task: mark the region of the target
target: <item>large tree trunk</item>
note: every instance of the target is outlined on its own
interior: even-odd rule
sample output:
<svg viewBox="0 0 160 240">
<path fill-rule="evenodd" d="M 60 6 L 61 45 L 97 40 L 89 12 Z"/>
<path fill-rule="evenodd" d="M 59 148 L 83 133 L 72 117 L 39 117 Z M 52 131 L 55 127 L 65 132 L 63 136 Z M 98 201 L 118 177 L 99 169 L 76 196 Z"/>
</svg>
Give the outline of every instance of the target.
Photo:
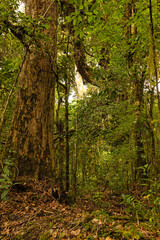
<svg viewBox="0 0 160 240">
<path fill-rule="evenodd" d="M 51 176 L 54 169 L 54 148 L 53 144 L 54 122 L 54 112 L 55 90 L 56 74 L 55 76 L 56 66 L 56 44 L 57 22 L 57 5 L 56 1 L 46 0 L 26 0 L 26 15 L 30 15 L 35 19 L 41 15 L 45 18 L 51 17 L 52 19 L 49 30 L 44 30 L 45 34 L 50 37 L 49 43 L 43 40 L 37 40 L 38 46 L 33 45 L 29 46 L 31 51 L 27 57 L 20 75 L 19 84 L 19 90 L 17 96 L 17 102 L 12 123 L 12 127 L 9 144 L 16 152 L 19 172 L 20 175 L 30 175 L 36 178 L 41 178 L 44 176 Z"/>
</svg>

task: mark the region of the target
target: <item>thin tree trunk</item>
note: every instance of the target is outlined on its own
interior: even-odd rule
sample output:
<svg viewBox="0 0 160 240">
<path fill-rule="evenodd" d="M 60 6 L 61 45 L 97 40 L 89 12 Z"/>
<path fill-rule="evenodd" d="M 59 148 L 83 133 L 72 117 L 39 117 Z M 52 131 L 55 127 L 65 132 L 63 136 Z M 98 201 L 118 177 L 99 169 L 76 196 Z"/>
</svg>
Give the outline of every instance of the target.
<svg viewBox="0 0 160 240">
<path fill-rule="evenodd" d="M 77 190 L 77 173 L 78 157 L 78 116 L 76 112 L 76 127 L 75 125 L 76 133 L 75 148 L 75 156 L 73 175 L 73 186 L 74 196 L 74 200 L 76 200 Z"/>
<path fill-rule="evenodd" d="M 153 19 L 152 14 L 152 2 L 153 1 L 149 0 L 149 5 L 150 21 L 151 37 L 151 44 L 150 42 L 152 49 L 151 51 L 153 52 L 153 59 L 154 71 L 156 82 L 156 90 L 157 94 L 158 108 L 159 124 L 159 128 L 160 126 L 160 99 L 159 92 L 158 77 L 157 65 L 156 56 L 155 46 L 154 35 Z"/>
<path fill-rule="evenodd" d="M 68 108 L 69 102 L 68 104 L 69 93 L 69 89 L 67 77 L 66 75 L 65 84 L 65 116 L 66 132 L 66 192 L 70 191 L 69 190 L 69 115 Z"/>
<path fill-rule="evenodd" d="M 134 82 L 135 100 L 136 109 L 135 114 L 135 143 L 136 161 L 135 165 L 136 171 L 136 178 L 137 180 L 141 180 L 142 174 L 142 170 L 139 168 L 142 167 L 146 164 L 145 152 L 144 151 L 142 133 L 142 116 L 143 98 L 143 94 L 144 80 L 142 76 L 141 79 L 139 79 L 135 71 L 134 76 Z"/>
<path fill-rule="evenodd" d="M 62 97 L 60 95 L 59 88 L 59 84 L 57 83 L 58 100 L 58 106 L 56 112 L 56 124 L 58 132 L 59 137 L 58 148 L 58 161 L 59 165 L 58 178 L 60 189 L 62 191 L 64 190 L 63 181 L 63 176 L 64 172 L 63 168 L 64 164 L 64 139 L 63 134 L 64 130 L 64 126 L 63 122 L 60 118 L 59 114 L 60 108 L 62 101 Z"/>
<path fill-rule="evenodd" d="M 150 112 L 149 110 L 150 116 L 150 127 L 151 143 L 151 162 L 153 167 L 154 175 L 155 179 L 157 179 L 157 164 L 156 157 L 155 142 L 154 134 L 153 125 L 153 112 L 154 96 L 154 88 L 153 86 L 150 96 Z"/>
<path fill-rule="evenodd" d="M 61 191 L 65 190 L 64 189 L 63 182 L 63 177 L 64 169 L 63 171 L 64 161 L 64 145 L 63 130 L 63 123 L 60 119 L 59 126 L 59 138 L 60 136 L 59 145 L 59 182 Z"/>
<path fill-rule="evenodd" d="M 141 179 L 142 172 L 139 168 L 143 166 L 147 163 L 146 162 L 144 150 L 142 138 L 142 127 L 141 118 L 142 114 L 143 98 L 144 78 L 144 73 L 142 73 L 142 76 L 138 76 L 136 66 L 136 51 L 132 48 L 136 48 L 133 46 L 131 47 L 129 43 L 129 47 L 130 49 L 128 55 L 128 64 L 129 68 L 132 68 L 133 87 L 134 91 L 135 111 L 135 133 L 134 131 L 135 139 L 135 151 L 136 155 L 135 166 L 135 177 L 137 180 Z M 135 7 L 134 0 L 132 0 L 127 4 L 126 11 L 126 17 L 128 21 L 131 17 L 135 18 L 134 17 L 136 13 Z M 134 24 L 127 26 L 126 33 L 126 39 L 129 40 L 131 36 L 136 36 L 137 32 L 137 30 Z"/>
</svg>

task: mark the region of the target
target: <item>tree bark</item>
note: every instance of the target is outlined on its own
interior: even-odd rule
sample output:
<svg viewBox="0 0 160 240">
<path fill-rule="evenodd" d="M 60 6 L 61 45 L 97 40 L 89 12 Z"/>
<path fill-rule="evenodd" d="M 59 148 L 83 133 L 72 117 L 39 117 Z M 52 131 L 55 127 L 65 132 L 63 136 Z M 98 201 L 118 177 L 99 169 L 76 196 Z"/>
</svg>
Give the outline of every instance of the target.
<svg viewBox="0 0 160 240">
<path fill-rule="evenodd" d="M 40 15 L 46 18 L 51 17 L 52 19 L 50 26 L 49 30 L 44 30 L 44 34 L 50 38 L 49 42 L 42 39 L 37 39 L 37 47 L 34 43 L 31 46 L 19 77 L 19 90 L 17 96 L 17 101 L 12 123 L 12 127 L 10 136 L 8 140 L 8 148 L 13 148 L 16 152 L 16 157 L 20 176 L 21 175 L 30 175 L 38 179 L 42 178 L 45 176 L 51 176 L 55 166 L 54 155 L 53 135 L 54 131 L 54 103 L 55 99 L 56 65 L 56 58 L 57 52 L 56 47 L 57 25 L 57 5 L 56 1 L 46 0 L 26 0 L 26 15 L 31 15 L 33 19 L 37 19 Z"/>
</svg>

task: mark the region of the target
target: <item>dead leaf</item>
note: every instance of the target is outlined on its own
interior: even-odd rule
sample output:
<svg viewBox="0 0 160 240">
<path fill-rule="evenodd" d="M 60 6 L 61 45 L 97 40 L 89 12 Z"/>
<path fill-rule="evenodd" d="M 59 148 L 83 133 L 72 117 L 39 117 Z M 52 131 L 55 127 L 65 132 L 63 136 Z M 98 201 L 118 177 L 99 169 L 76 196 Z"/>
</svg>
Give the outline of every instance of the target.
<svg viewBox="0 0 160 240">
<path fill-rule="evenodd" d="M 78 229 L 74 231 L 71 231 L 71 234 L 75 236 L 79 235 L 81 230 L 79 229 Z"/>
<path fill-rule="evenodd" d="M 27 206 L 26 205 L 25 209 L 28 213 L 29 207 L 30 206 Z"/>
<path fill-rule="evenodd" d="M 92 221 L 92 223 L 98 223 L 99 221 L 99 219 L 94 218 Z"/>
<path fill-rule="evenodd" d="M 115 226 L 115 228 L 120 229 L 122 228 L 122 225 L 118 224 L 120 225 Z"/>
</svg>

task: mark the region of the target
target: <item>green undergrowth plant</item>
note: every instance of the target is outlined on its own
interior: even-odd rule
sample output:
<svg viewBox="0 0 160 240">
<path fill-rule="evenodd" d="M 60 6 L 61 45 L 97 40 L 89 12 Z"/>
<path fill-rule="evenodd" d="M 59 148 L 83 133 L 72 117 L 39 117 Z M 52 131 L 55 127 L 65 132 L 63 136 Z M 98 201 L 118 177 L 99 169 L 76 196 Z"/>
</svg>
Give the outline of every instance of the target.
<svg viewBox="0 0 160 240">
<path fill-rule="evenodd" d="M 145 239 L 145 238 L 144 234 L 140 231 L 139 230 L 135 225 L 128 223 L 130 224 L 128 224 L 123 227 L 121 226 L 122 227 L 117 227 L 119 226 L 115 225 L 115 236 L 120 238 L 121 239 L 127 239 L 125 240 L 133 239 L 137 240 L 141 239 Z"/>
<path fill-rule="evenodd" d="M 2 169 L 0 177 L 0 191 L 1 195 L 0 199 L 3 200 L 7 200 L 7 195 L 9 192 L 12 186 L 17 184 L 19 183 L 13 183 L 13 177 L 12 179 L 13 175 L 12 173 L 13 161 L 12 163 L 11 159 L 5 159 L 5 160 L 2 165 Z"/>
<path fill-rule="evenodd" d="M 149 210 L 148 208 L 149 223 L 150 222 L 152 224 L 159 224 L 160 220 L 160 180 L 155 181 L 150 179 L 148 179 L 150 187 L 144 194 L 144 198 L 147 202 Z"/>
<path fill-rule="evenodd" d="M 95 194 L 93 196 L 93 200 L 98 206 L 102 201 L 102 200 L 104 197 L 102 193 L 103 192 L 97 192 L 99 191 L 95 192 Z"/>
<path fill-rule="evenodd" d="M 122 198 L 123 200 L 121 204 L 125 204 L 126 205 L 126 209 L 125 210 L 127 214 L 131 216 L 131 220 L 135 221 L 136 219 L 138 226 L 139 224 L 139 220 L 144 218 L 144 211 L 142 202 L 138 200 L 133 196 L 132 195 L 128 195 L 122 194 Z"/>
<path fill-rule="evenodd" d="M 11 186 L 12 186 L 11 174 L 10 167 L 11 164 L 9 160 L 7 159 L 6 159 L 3 165 L 2 173 L 0 178 L 0 182 L 1 200 L 6 200 L 6 197 L 9 191 Z"/>
<path fill-rule="evenodd" d="M 122 194 L 122 198 L 123 200 L 121 204 L 123 204 L 125 205 L 125 209 L 124 209 L 127 214 L 131 216 L 131 220 L 136 221 L 139 226 L 139 221 L 147 220 L 148 223 L 153 226 L 154 225 L 158 225 L 159 227 L 160 219 L 160 180 L 156 181 L 152 180 L 146 180 L 149 181 L 149 184 L 147 182 L 142 184 L 143 186 L 145 185 L 148 187 L 149 185 L 149 189 L 147 188 L 141 195 L 141 198 L 139 199 L 131 195 L 128 195 Z"/>
</svg>

